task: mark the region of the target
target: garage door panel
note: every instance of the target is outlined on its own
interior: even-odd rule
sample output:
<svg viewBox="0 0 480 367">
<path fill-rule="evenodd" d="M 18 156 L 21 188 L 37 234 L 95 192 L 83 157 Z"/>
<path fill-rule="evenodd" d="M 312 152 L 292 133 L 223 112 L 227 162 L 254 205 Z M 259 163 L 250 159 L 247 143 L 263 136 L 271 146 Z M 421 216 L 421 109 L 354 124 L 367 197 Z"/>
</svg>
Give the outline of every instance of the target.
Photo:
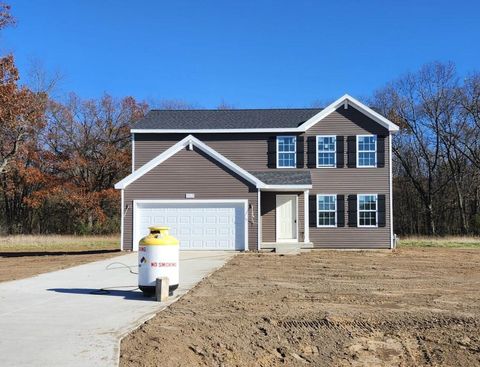
<svg viewBox="0 0 480 367">
<path fill-rule="evenodd" d="M 203 224 L 204 222 L 204 218 L 199 216 L 195 216 L 191 219 L 193 219 L 193 224 Z"/>
<path fill-rule="evenodd" d="M 182 224 L 190 224 L 190 217 L 186 216 L 182 212 L 182 216 L 179 217 L 179 223 Z"/>
<path fill-rule="evenodd" d="M 166 225 L 171 227 L 171 234 L 179 239 L 181 249 L 228 250 L 243 250 L 245 246 L 245 216 L 243 203 L 189 203 L 139 203 L 135 215 L 139 217 L 139 228 L 135 230 L 140 234 L 135 238 L 139 239 L 148 233 L 148 227 L 154 225 Z"/>
<path fill-rule="evenodd" d="M 227 228 L 220 228 L 218 234 L 220 236 L 227 236 L 228 238 L 229 234 L 230 236 L 232 232 Z"/>
</svg>

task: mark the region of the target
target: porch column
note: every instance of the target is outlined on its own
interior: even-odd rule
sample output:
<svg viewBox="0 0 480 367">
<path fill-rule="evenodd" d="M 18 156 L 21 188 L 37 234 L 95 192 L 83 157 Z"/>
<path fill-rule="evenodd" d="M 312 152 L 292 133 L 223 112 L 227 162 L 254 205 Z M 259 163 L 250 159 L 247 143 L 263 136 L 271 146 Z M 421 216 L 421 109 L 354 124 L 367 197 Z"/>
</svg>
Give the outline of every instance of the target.
<svg viewBox="0 0 480 367">
<path fill-rule="evenodd" d="M 258 189 L 257 194 L 257 206 L 258 210 L 257 217 L 258 218 L 257 221 L 258 226 L 257 233 L 257 250 L 260 250 L 261 248 L 262 234 L 262 227 L 261 208 L 261 191 L 262 190 Z"/>
<path fill-rule="evenodd" d="M 309 235 L 309 190 L 305 190 L 304 193 L 304 242 L 306 243 L 310 242 Z"/>
</svg>

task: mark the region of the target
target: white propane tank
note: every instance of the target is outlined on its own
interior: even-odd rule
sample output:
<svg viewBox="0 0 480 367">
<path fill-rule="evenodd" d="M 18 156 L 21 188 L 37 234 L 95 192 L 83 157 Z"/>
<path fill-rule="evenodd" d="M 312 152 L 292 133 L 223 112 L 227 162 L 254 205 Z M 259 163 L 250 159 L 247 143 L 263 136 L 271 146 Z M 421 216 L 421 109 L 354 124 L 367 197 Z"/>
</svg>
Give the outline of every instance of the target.
<svg viewBox="0 0 480 367">
<path fill-rule="evenodd" d="M 155 294 L 156 278 L 168 277 L 169 281 L 169 292 L 171 295 L 173 291 L 178 288 L 179 280 L 179 241 L 174 237 L 169 234 L 169 227 L 155 227 L 149 227 L 150 234 L 140 240 L 138 256 L 139 262 L 139 279 L 138 277 L 139 289 L 147 296 L 151 296 Z"/>
</svg>

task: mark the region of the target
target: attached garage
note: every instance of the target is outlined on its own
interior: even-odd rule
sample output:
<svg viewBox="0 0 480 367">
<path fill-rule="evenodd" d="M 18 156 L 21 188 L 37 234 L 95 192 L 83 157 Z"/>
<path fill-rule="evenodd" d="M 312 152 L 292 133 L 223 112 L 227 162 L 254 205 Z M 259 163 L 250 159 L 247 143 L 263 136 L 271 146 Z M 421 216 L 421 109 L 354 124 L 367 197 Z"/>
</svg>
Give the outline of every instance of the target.
<svg viewBox="0 0 480 367">
<path fill-rule="evenodd" d="M 138 251 L 138 243 L 152 225 L 165 225 L 171 227 L 171 233 L 180 240 L 182 250 L 219 250 L 242 251 L 258 249 L 258 200 L 259 194 L 258 187 L 263 184 L 255 176 L 239 167 L 194 137 L 189 135 L 138 169 L 114 186 L 121 191 L 121 249 Z"/>
<path fill-rule="evenodd" d="M 248 234 L 247 230 L 248 200 L 134 200 L 133 250 L 138 250 L 138 241 L 148 233 L 148 227 L 155 225 L 165 225 L 171 227 L 171 234 L 180 240 L 180 249 L 185 250 L 248 250 Z"/>
</svg>

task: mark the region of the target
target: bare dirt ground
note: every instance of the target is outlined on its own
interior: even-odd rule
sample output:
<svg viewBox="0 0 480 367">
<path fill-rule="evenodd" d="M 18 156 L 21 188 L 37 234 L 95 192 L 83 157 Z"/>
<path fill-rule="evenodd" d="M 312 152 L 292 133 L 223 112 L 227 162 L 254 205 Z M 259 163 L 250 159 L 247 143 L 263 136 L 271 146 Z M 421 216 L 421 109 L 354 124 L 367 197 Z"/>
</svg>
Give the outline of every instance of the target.
<svg viewBox="0 0 480 367">
<path fill-rule="evenodd" d="M 114 252 L 96 253 L 93 250 L 93 253 L 85 253 L 58 255 L 35 255 L 32 253 L 4 253 L 0 254 L 0 282 L 25 278 L 43 273 L 62 269 L 90 262 L 121 255 L 119 251 Z"/>
<path fill-rule="evenodd" d="M 294 256 L 281 256 L 270 254 L 240 254 L 223 268 L 202 282 L 187 295 L 124 339 L 121 346 L 121 366 L 417 366 L 480 366 L 480 250 L 438 249 L 404 249 L 393 252 L 351 252 L 317 251 Z"/>
</svg>

